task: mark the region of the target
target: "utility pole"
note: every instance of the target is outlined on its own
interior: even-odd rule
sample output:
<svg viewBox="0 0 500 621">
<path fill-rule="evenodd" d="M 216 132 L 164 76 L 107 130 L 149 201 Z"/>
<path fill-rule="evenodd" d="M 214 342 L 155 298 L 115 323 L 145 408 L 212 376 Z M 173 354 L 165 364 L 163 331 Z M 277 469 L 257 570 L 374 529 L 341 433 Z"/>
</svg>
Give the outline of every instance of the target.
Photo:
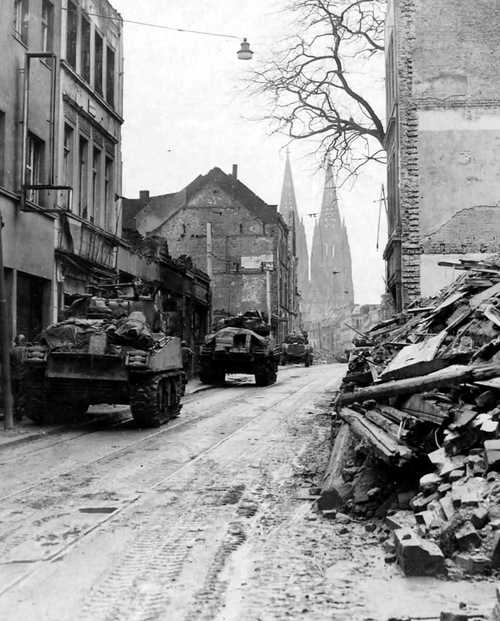
<svg viewBox="0 0 500 621">
<path fill-rule="evenodd" d="M 272 268 L 267 267 L 265 268 L 266 274 L 266 302 L 268 318 L 268 323 L 270 327 L 272 322 L 271 319 L 272 312 L 271 291 L 271 276 Z"/>
<path fill-rule="evenodd" d="M 210 291 L 213 295 L 213 255 L 212 232 L 212 224 L 209 222 L 207 222 L 206 227 L 206 254 L 207 274 L 209 278 L 210 282 Z M 210 295 L 211 301 L 209 311 L 209 325 L 211 330 L 212 322 L 212 305 L 213 297 L 214 296 Z"/>
<path fill-rule="evenodd" d="M 13 398 L 11 388 L 10 357 L 10 340 L 8 318 L 6 289 L 3 260 L 3 247 L 2 240 L 3 234 L 2 230 L 4 225 L 2 216 L 0 212 L 0 334 L 2 377 L 2 388 L 4 400 L 4 426 L 5 430 L 12 429 L 14 424 L 13 417 Z"/>
</svg>

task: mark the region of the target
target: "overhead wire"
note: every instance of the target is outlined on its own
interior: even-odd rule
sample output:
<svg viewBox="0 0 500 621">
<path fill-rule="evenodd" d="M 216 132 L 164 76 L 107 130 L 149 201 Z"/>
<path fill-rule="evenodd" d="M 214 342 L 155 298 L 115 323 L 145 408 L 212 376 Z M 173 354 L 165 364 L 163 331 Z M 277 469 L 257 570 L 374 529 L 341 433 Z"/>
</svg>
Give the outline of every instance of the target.
<svg viewBox="0 0 500 621">
<path fill-rule="evenodd" d="M 241 40 L 240 36 L 222 33 L 218 33 L 209 31 L 203 31 L 191 29 L 169 26 L 161 24 L 133 20 L 96 13 L 89 12 L 85 12 L 86 15 L 105 19 L 112 21 L 150 27 L 172 31 L 196 34 L 207 36 L 227 38 Z M 68 10 L 66 6 L 62 10 Z"/>
</svg>

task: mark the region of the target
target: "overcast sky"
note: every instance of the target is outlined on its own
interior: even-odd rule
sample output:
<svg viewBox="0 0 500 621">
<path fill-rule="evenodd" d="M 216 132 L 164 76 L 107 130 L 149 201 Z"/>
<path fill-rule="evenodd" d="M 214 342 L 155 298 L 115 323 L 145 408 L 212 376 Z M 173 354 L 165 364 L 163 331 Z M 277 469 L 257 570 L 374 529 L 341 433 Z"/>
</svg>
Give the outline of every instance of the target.
<svg viewBox="0 0 500 621">
<path fill-rule="evenodd" d="M 237 59 L 238 40 L 174 32 L 130 24 L 124 26 L 125 75 L 123 145 L 124 173 L 124 196 L 135 197 L 142 188 L 155 194 L 177 191 L 201 174 L 217 166 L 230 173 L 233 162 L 239 165 L 239 178 L 268 203 L 279 203 L 285 156 L 286 136 L 271 135 L 267 122 L 257 120 L 265 114 L 264 102 L 245 93 L 244 76 L 252 64 L 267 58 L 289 32 L 292 22 L 289 14 L 283 9 L 286 0 L 114 0 L 110 0 L 123 18 L 183 28 L 217 32 L 247 37 L 255 54 L 254 61 L 244 62 Z M 382 252 L 385 241 L 385 219 L 383 215 L 380 248 L 376 250 L 378 201 L 385 172 L 381 166 L 375 166 L 358 178 L 356 186 L 344 186 L 339 192 L 339 200 L 346 220 L 352 250 L 355 299 L 356 303 L 378 303 L 384 289 Z M 303 216 L 310 241 L 315 217 L 307 215 L 319 212 L 324 174 L 317 171 L 318 161 L 311 154 L 315 145 L 302 142 L 289 146 L 299 212 Z M 375 97 L 383 98 L 382 79 L 374 83 Z"/>
</svg>

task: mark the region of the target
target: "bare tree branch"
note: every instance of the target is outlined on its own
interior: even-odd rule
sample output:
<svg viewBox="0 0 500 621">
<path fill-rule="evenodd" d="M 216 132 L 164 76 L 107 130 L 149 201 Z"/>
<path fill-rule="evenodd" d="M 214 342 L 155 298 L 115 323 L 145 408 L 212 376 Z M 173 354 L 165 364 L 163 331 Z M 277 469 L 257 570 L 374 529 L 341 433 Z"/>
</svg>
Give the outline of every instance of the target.
<svg viewBox="0 0 500 621">
<path fill-rule="evenodd" d="M 338 172 L 349 178 L 356 175 L 362 166 L 369 162 L 384 162 L 384 125 L 376 109 L 376 103 L 371 95 L 373 83 L 370 79 L 362 81 L 357 74 L 360 69 L 369 69 L 384 50 L 384 21 L 386 0 L 292 0 L 291 9 L 297 16 L 298 34 L 288 41 L 286 48 L 250 75 L 250 86 L 253 92 L 267 96 L 271 111 L 265 117 L 272 122 L 273 131 L 286 133 L 293 139 L 301 140 L 315 138 L 319 140 L 319 150 L 322 161 L 335 162 Z"/>
</svg>

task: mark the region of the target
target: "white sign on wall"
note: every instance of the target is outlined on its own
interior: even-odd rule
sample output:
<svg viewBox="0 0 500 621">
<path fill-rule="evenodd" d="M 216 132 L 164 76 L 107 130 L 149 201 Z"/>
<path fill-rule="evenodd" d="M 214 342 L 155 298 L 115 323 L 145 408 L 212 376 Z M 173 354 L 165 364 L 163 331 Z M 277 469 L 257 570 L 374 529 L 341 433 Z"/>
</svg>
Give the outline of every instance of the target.
<svg viewBox="0 0 500 621">
<path fill-rule="evenodd" d="M 260 269 L 263 263 L 268 264 L 273 264 L 273 254 L 264 254 L 266 255 L 250 256 L 241 256 L 241 265 L 242 269 Z"/>
</svg>

